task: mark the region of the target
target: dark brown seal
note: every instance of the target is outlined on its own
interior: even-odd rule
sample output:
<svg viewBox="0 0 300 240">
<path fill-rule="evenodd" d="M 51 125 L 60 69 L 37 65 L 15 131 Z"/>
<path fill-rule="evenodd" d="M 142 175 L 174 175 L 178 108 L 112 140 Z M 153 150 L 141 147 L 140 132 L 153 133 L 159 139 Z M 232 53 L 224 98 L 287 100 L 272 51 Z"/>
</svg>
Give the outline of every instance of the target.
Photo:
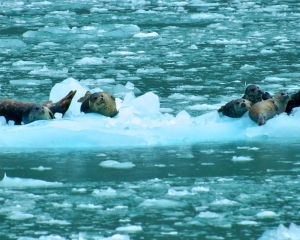
<svg viewBox="0 0 300 240">
<path fill-rule="evenodd" d="M 22 119 L 23 123 L 26 124 L 33 122 L 37 120 L 49 120 L 54 118 L 54 116 L 53 114 L 48 107 L 38 104 L 36 104 L 28 108 L 23 112 Z"/>
<path fill-rule="evenodd" d="M 264 92 L 256 85 L 252 84 L 248 86 L 247 85 L 244 96 L 243 95 L 242 99 L 246 99 L 250 101 L 253 105 L 254 104 L 263 100 L 271 99 L 272 97 L 268 92 Z"/>
<path fill-rule="evenodd" d="M 253 105 L 249 110 L 249 117 L 260 126 L 265 124 L 267 120 L 271 119 L 272 118 L 276 115 L 284 112 L 286 108 L 287 104 L 289 100 L 289 96 L 287 92 L 285 91 L 281 91 L 277 93 L 273 99 L 268 99 L 264 101 L 259 102 Z"/>
<path fill-rule="evenodd" d="M 87 91 L 84 97 L 80 98 L 77 102 L 82 102 L 81 108 L 80 110 L 85 113 L 96 113 L 101 114 L 108 117 L 113 117 L 117 115 L 118 114 L 118 110 L 116 108 L 116 104 L 114 96 L 109 93 L 105 92 L 100 92 L 94 93 L 92 94 L 91 92 Z"/>
<path fill-rule="evenodd" d="M 287 106 L 285 110 L 286 113 L 289 114 L 292 112 L 293 108 L 298 107 L 300 106 L 300 90 L 298 93 L 292 94 L 291 93 L 290 98 L 288 102 Z"/>
<path fill-rule="evenodd" d="M 6 122 L 13 120 L 14 121 L 16 125 L 20 125 L 22 123 L 23 119 L 23 113 L 28 109 L 36 105 L 36 103 L 25 102 L 9 99 L 2 99 L 4 100 L 0 100 L 0 116 L 4 116 L 6 120 Z M 76 92 L 77 91 L 70 91 L 69 94 L 56 103 L 49 101 L 43 104 L 42 105 L 48 108 L 53 114 L 53 115 L 58 112 L 64 115 L 66 111 L 67 111 Z"/>
<path fill-rule="evenodd" d="M 251 102 L 245 99 L 236 99 L 238 100 L 233 100 L 229 102 L 225 105 L 221 107 L 218 111 L 219 114 L 234 118 L 239 118 L 243 116 L 250 108 L 251 106 Z"/>
</svg>

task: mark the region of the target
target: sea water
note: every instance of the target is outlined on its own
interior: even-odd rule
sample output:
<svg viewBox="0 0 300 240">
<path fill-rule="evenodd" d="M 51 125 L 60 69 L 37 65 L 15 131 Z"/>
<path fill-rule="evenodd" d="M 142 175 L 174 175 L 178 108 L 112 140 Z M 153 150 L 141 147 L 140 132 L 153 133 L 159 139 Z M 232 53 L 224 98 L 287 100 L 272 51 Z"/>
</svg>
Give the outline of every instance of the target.
<svg viewBox="0 0 300 240">
<path fill-rule="evenodd" d="M 239 119 L 220 117 L 216 110 L 227 102 L 242 96 L 248 84 L 256 84 L 273 95 L 282 88 L 292 94 L 300 90 L 299 38 L 300 14 L 298 1 L 142 1 L 106 1 L 78 0 L 42 1 L 2 0 L 0 4 L 0 97 L 41 103 L 50 100 L 57 101 L 71 90 L 77 91 L 68 113 L 51 121 L 38 121 L 27 125 L 15 126 L 0 118 L 0 180 L 0 239 L 177 239 L 300 239 L 299 204 L 299 139 L 300 133 L 298 108 L 291 116 L 283 114 L 268 121 L 265 126 L 258 126 L 246 116 Z M 84 114 L 79 111 L 80 104 L 75 101 L 87 92 L 108 91 L 115 95 L 120 115 L 114 118 L 108 118 L 94 114 Z"/>
</svg>

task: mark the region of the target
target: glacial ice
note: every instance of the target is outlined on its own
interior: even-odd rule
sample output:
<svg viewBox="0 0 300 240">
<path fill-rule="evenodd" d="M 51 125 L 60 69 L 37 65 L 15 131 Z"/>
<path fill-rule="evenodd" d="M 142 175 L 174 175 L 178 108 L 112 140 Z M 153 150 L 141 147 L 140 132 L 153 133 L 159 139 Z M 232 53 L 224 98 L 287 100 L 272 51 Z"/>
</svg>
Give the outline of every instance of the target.
<svg viewBox="0 0 300 240">
<path fill-rule="evenodd" d="M 0 188 L 17 188 L 36 187 L 51 187 L 60 186 L 63 184 L 56 182 L 49 182 L 41 180 L 34 179 L 20 178 L 7 177 L 6 174 L 5 174 L 3 179 L 0 182 Z"/>
<path fill-rule="evenodd" d="M 38 148 L 50 148 L 54 147 L 61 148 L 100 147 L 129 147 L 189 144 L 210 141 L 226 141 L 267 139 L 274 141 L 299 139 L 300 133 L 300 127 L 298 122 L 300 117 L 299 108 L 294 109 L 293 114 L 289 116 L 284 113 L 269 120 L 265 126 L 259 126 L 250 120 L 247 115 L 238 119 L 229 118 L 225 116 L 220 117 L 216 110 L 217 106 L 206 107 L 211 112 L 195 117 L 190 116 L 184 109 L 175 115 L 161 112 L 159 96 L 152 92 L 148 92 L 136 98 L 134 92 L 138 92 L 133 83 L 129 83 L 125 86 L 121 85 L 112 90 L 116 96 L 124 96 L 124 99 L 116 98 L 119 114 L 113 118 L 109 118 L 96 114 L 85 114 L 80 112 L 81 103 L 76 101 L 85 95 L 86 91 L 103 91 L 99 88 L 90 89 L 82 83 L 72 78 L 69 78 L 59 83 L 55 84 L 50 93 L 49 99 L 55 102 L 58 101 L 72 90 L 77 90 L 69 109 L 64 117 L 46 121 L 37 121 L 30 124 L 18 126 L 7 124 L 1 120 L 0 131 L 0 146 L 5 147 Z M 252 159 L 237 157 L 231 161 L 247 161 Z"/>
<path fill-rule="evenodd" d="M 272 230 L 268 230 L 263 233 L 263 235 L 257 240 L 270 240 L 268 239 L 277 240 L 281 240 L 285 239 L 290 240 L 299 240 L 300 238 L 300 227 L 293 223 L 292 222 L 288 228 L 287 229 L 284 225 L 280 224 L 277 229 Z"/>
</svg>

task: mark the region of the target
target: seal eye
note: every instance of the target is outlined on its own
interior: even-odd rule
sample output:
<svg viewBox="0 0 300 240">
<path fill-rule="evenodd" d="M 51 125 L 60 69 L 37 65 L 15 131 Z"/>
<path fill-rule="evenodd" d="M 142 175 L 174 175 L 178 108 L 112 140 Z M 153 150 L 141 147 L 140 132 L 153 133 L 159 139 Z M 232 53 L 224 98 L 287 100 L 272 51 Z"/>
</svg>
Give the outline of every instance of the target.
<svg viewBox="0 0 300 240">
<path fill-rule="evenodd" d="M 39 110 L 39 107 L 36 107 L 36 110 Z"/>
<path fill-rule="evenodd" d="M 99 97 L 94 97 L 94 101 L 95 100 Z"/>
</svg>

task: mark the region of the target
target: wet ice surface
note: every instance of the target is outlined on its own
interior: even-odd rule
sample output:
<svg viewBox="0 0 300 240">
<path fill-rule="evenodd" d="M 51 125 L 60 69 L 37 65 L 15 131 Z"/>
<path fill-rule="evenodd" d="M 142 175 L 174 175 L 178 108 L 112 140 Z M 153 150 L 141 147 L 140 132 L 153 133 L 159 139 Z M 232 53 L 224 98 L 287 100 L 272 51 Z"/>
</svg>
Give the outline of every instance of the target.
<svg viewBox="0 0 300 240">
<path fill-rule="evenodd" d="M 48 100 L 54 85 L 72 77 L 92 90 L 100 89 L 114 93 L 122 102 L 133 90 L 137 97 L 146 95 L 154 100 L 143 116 L 127 111 L 121 111 L 119 118 L 109 119 L 91 115 L 82 115 L 45 122 L 37 122 L 27 126 L 9 126 L 0 120 L 1 164 L 2 176 L 7 175 L 0 190 L 1 239 L 172 239 L 202 238 L 209 239 L 279 239 L 286 238 L 299 239 L 298 149 L 299 127 L 297 114 L 291 117 L 284 115 L 274 118 L 263 127 L 258 127 L 248 119 L 235 120 L 217 117 L 215 110 L 228 101 L 242 96 L 246 85 L 252 83 L 273 94 L 282 88 L 292 93 L 299 90 L 299 7 L 297 1 L 230 1 L 226 2 L 206 1 L 95 1 L 37 1 L 3 0 L 0 4 L 1 35 L 0 40 L 0 97 L 42 102 Z M 101 150 L 79 150 L 79 148 L 100 146 Z M 72 147 L 77 150 L 56 150 L 60 147 Z M 134 107 L 146 106 L 138 100 Z M 50 186 L 41 186 L 37 184 L 47 182 Z M 165 148 L 151 147 L 161 145 L 169 146 Z M 51 186 L 56 182 L 63 186 Z M 13 184 L 23 182 L 16 188 Z M 45 146 L 53 148 L 44 151 Z M 12 150 L 12 146 L 22 148 Z"/>
<path fill-rule="evenodd" d="M 168 239 L 172 237 L 182 239 L 259 239 L 284 239 L 282 236 L 292 236 L 286 239 L 299 239 L 300 228 L 290 223 L 298 224 L 299 200 L 298 192 L 299 180 L 299 143 L 294 143 L 289 154 L 294 159 L 286 158 L 286 146 L 279 146 L 270 154 L 271 143 L 253 142 L 241 142 L 239 143 L 217 144 L 206 143 L 199 145 L 177 147 L 113 150 L 97 149 L 71 151 L 59 150 L 22 151 L 22 155 L 15 151 L 1 152 L 1 174 L 7 174 L 4 180 L 0 181 L 0 198 L 1 234 L 9 239 L 25 239 L 29 237 L 36 239 L 50 239 L 55 236 L 59 239 L 100 239 L 108 237 L 126 239 Z M 234 156 L 253 158 L 253 161 L 231 161 Z M 42 159 L 46 171 L 36 171 Z M 110 167 L 113 160 L 117 167 Z M 18 186 L 14 183 L 23 179 Z M 214 151 L 207 151 L 213 147 Z"/>
</svg>

